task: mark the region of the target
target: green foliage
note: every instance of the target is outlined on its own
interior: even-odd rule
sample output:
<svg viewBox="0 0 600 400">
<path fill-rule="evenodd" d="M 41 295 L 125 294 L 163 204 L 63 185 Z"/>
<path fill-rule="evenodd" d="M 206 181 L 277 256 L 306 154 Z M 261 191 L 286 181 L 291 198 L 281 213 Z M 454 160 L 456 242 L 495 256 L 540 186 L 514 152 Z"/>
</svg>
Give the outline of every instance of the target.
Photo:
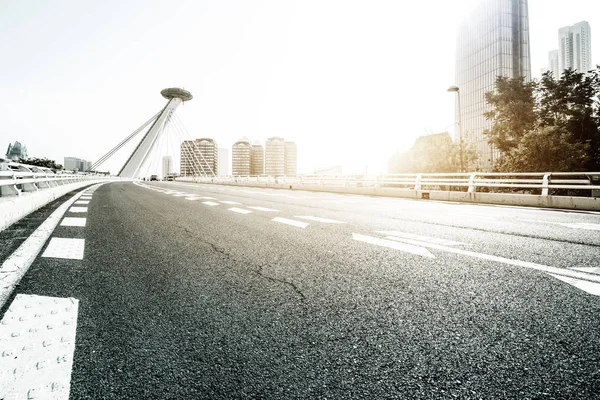
<svg viewBox="0 0 600 400">
<path fill-rule="evenodd" d="M 544 74 L 540 81 L 525 82 L 523 78 L 514 78 L 498 77 L 495 86 L 495 91 L 486 93 L 486 100 L 493 109 L 484 115 L 492 122 L 492 127 L 485 132 L 489 142 L 503 152 L 493 168 L 502 171 L 585 171 L 600 170 L 600 109 L 598 99 L 600 95 L 600 67 L 585 74 L 566 69 L 559 79 L 555 79 L 550 72 Z"/>
<path fill-rule="evenodd" d="M 391 173 L 443 173 L 460 172 L 460 154 L 461 142 L 454 143 L 447 132 L 438 134 L 428 135 L 417 138 L 411 150 L 405 153 L 398 153 L 391 159 L 388 165 L 388 171 Z M 467 170 L 474 163 L 477 158 L 476 153 L 471 146 L 463 142 L 463 161 L 464 169 Z"/>
<path fill-rule="evenodd" d="M 30 165 L 50 168 L 54 170 L 62 170 L 63 166 L 62 165 L 57 163 L 53 160 L 52 160 L 45 158 L 35 158 L 31 157 L 33 158 L 20 158 L 18 162 L 21 163 Z"/>
</svg>

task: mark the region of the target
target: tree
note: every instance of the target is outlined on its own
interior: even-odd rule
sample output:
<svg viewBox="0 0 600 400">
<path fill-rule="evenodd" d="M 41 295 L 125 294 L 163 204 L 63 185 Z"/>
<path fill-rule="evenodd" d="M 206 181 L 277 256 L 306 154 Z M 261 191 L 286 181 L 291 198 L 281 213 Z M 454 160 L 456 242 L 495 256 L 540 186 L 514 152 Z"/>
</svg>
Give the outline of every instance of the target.
<svg viewBox="0 0 600 400">
<path fill-rule="evenodd" d="M 454 143 L 448 133 L 443 133 L 421 136 L 417 138 L 410 151 L 404 153 L 396 154 L 390 161 L 388 165 L 388 169 L 390 173 L 448 173 L 460 171 L 460 152 L 461 142 Z M 477 157 L 475 152 L 471 146 L 463 142 L 463 163 L 467 171 L 473 164 Z"/>
<path fill-rule="evenodd" d="M 537 128 L 528 132 L 522 137 L 517 146 L 502 154 L 497 161 L 495 169 L 505 172 L 525 172 L 582 171 L 589 157 L 589 144 L 572 142 L 568 131 L 562 128 L 552 126 Z"/>
<path fill-rule="evenodd" d="M 536 86 L 535 82 L 525 82 L 524 77 L 511 79 L 500 75 L 495 82 L 495 91 L 485 93 L 486 102 L 494 108 L 490 111 L 483 114 L 486 118 L 493 121 L 491 129 L 484 131 L 489 143 L 492 144 L 502 152 L 507 152 L 516 147 L 522 137 L 536 126 L 537 117 L 535 111 L 535 104 L 534 93 Z"/>
<path fill-rule="evenodd" d="M 20 158 L 18 162 L 21 163 L 35 166 L 46 167 L 55 170 L 59 170 L 64 169 L 62 165 L 57 163 L 53 160 L 52 160 L 45 158 L 35 158 L 31 157 L 33 158 Z"/>
</svg>

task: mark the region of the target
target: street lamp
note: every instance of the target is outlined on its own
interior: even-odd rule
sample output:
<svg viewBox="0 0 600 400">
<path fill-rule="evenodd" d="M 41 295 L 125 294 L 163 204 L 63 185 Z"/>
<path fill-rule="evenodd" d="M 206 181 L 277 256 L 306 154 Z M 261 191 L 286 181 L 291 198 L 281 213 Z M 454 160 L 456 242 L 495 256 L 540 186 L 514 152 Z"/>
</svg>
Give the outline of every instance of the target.
<svg viewBox="0 0 600 400">
<path fill-rule="evenodd" d="M 460 96 L 460 92 L 459 87 L 453 85 L 446 90 L 449 92 L 454 92 L 457 94 L 458 104 L 458 114 L 459 136 L 459 145 L 460 167 L 460 172 L 464 172 L 463 157 L 463 149 L 462 126 L 462 118 L 461 111 Z"/>
</svg>

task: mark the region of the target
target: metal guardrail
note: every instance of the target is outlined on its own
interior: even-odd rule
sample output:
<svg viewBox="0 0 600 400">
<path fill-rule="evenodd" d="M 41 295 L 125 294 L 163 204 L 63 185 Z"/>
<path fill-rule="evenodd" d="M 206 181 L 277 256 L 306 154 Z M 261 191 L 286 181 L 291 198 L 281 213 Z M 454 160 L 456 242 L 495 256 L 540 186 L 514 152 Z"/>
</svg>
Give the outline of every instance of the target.
<svg viewBox="0 0 600 400">
<path fill-rule="evenodd" d="M 419 191 L 437 190 L 448 191 L 461 191 L 472 193 L 480 191 L 491 192 L 513 192 L 520 190 L 529 194 L 538 194 L 543 196 L 554 195 L 561 195 L 561 190 L 578 190 L 589 191 L 588 196 L 600 197 L 600 172 L 584 172 L 580 173 L 560 172 L 552 173 L 535 172 L 533 173 L 449 173 L 427 174 L 390 174 L 374 176 L 358 175 L 337 176 L 317 175 L 301 175 L 293 177 L 285 176 L 258 176 L 184 177 L 177 178 L 177 180 L 190 181 L 206 183 L 257 183 L 308 186 L 384 188 L 401 188 Z"/>
<path fill-rule="evenodd" d="M 81 181 L 96 179 L 102 175 L 76 173 L 54 172 L 48 168 L 44 168 L 11 162 L 2 162 L 0 165 L 0 196 L 18 196 L 25 192 L 33 192 L 44 189 Z"/>
</svg>

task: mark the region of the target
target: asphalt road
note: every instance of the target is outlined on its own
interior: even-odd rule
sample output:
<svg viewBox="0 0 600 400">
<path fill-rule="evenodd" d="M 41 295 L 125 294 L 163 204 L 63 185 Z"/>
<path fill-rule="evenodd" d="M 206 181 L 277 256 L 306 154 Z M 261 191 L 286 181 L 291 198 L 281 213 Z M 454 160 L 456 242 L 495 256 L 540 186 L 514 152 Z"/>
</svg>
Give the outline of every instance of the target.
<svg viewBox="0 0 600 400">
<path fill-rule="evenodd" d="M 161 182 L 102 184 L 88 204 L 86 228 L 58 226 L 52 236 L 85 239 L 85 251 L 82 261 L 38 256 L 18 287 L 17 293 L 79 299 L 71 399 L 175 398 L 362 399 L 600 399 L 600 298 L 551 275 L 538 266 L 570 271 L 585 267 L 590 277 L 600 277 L 600 222 L 599 213 L 475 205 L 294 191 Z"/>
</svg>

